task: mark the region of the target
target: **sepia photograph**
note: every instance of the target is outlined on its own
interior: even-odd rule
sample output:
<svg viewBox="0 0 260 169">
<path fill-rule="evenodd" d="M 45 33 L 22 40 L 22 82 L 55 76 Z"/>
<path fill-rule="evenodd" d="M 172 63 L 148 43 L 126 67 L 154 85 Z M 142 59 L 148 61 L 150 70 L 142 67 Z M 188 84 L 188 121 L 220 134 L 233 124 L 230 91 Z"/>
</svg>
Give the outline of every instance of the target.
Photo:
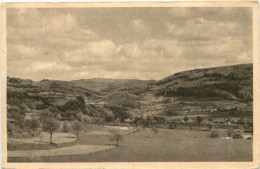
<svg viewBox="0 0 260 169">
<path fill-rule="evenodd" d="M 2 139 L 2 154 L 5 150 L 6 164 L 14 164 L 19 169 L 19 163 L 26 164 L 65 163 L 74 164 L 122 162 L 126 163 L 139 162 L 192 162 L 255 162 L 254 152 L 259 150 L 254 147 L 256 132 L 255 99 L 259 90 L 259 83 L 255 92 L 253 84 L 259 82 L 253 78 L 257 73 L 255 67 L 258 62 L 254 38 L 259 28 L 255 29 L 255 17 L 259 4 L 251 2 L 237 6 L 219 5 L 176 6 L 172 4 L 150 3 L 130 3 L 130 5 L 107 3 L 92 6 L 91 4 L 62 6 L 58 4 L 27 6 L 11 4 L 5 4 L 2 16 L 5 39 L 2 51 L 2 93 L 2 130 L 5 135 Z"/>
</svg>

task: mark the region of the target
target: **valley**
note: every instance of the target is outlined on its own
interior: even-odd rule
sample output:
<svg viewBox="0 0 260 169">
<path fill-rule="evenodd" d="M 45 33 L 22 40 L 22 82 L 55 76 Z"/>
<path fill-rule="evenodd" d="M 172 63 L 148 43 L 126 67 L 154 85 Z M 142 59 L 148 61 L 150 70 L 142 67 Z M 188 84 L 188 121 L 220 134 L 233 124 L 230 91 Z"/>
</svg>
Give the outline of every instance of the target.
<svg viewBox="0 0 260 169">
<path fill-rule="evenodd" d="M 218 139 L 227 137 L 232 138 L 238 130 L 243 132 L 243 137 L 249 146 L 253 136 L 253 71 L 252 64 L 242 64 L 222 67 L 192 70 L 176 73 L 170 76 L 157 81 L 153 80 L 119 79 L 85 79 L 70 81 L 61 81 L 44 79 L 40 81 L 34 81 L 27 79 L 23 79 L 12 77 L 7 77 L 7 120 L 8 146 L 10 151 L 18 150 L 20 142 L 27 144 L 28 150 L 47 149 L 61 148 L 69 146 L 77 145 L 77 143 L 84 144 L 78 139 L 88 139 L 86 133 L 92 133 L 92 139 L 96 140 L 100 138 L 106 140 L 114 136 L 119 138 L 124 137 L 128 141 L 134 138 L 139 139 L 143 136 L 155 132 L 157 136 L 163 137 L 173 130 L 179 134 L 182 132 L 203 132 L 203 138 L 212 139 L 216 136 L 212 134 L 217 133 Z M 100 159 L 108 160 L 103 156 L 108 152 L 115 153 L 119 151 L 120 147 L 115 147 L 112 142 L 106 143 L 101 142 L 101 150 L 97 147 L 93 152 L 100 150 L 105 151 L 97 153 L 97 158 L 102 154 Z M 45 145 L 42 147 L 33 142 L 26 142 L 26 140 L 38 140 L 43 133 L 49 137 L 50 146 Z M 66 143 L 59 143 L 57 136 L 63 133 L 72 134 L 68 140 L 72 139 L 73 141 Z M 124 127 L 129 128 L 129 135 L 121 136 L 121 131 L 112 127 Z M 149 161 L 154 160 L 151 156 L 142 160 L 134 158 L 133 160 Z M 95 155 L 87 155 L 90 161 L 97 159 Z M 10 161 L 21 160 L 22 154 L 18 160 L 13 154 Z M 166 159 L 167 153 L 162 155 L 159 159 Z M 54 158 L 50 158 L 51 161 L 59 161 L 59 159 Z M 106 150 L 106 144 L 113 145 Z M 82 154 L 76 161 L 82 161 Z M 53 129 L 47 128 L 53 124 Z M 133 150 L 134 148 L 133 144 L 129 144 Z M 179 160 L 177 157 L 169 160 Z M 158 145 L 154 142 L 158 147 L 165 148 Z M 245 149 L 249 155 L 249 150 Z M 53 150 L 54 155 L 57 150 Z M 243 160 L 243 156 L 238 158 Z M 162 143 L 169 146 L 168 143 Z M 113 161 L 116 159 L 108 159 Z M 219 133 L 226 133 L 223 135 Z"/>
</svg>

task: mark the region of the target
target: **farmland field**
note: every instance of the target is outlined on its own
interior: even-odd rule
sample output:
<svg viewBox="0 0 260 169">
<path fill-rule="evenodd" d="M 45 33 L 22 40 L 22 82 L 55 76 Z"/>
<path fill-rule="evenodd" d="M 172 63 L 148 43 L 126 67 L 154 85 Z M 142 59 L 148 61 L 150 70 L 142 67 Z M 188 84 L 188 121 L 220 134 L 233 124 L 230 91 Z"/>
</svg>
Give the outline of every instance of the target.
<svg viewBox="0 0 260 169">
<path fill-rule="evenodd" d="M 107 161 L 116 162 L 138 162 L 165 161 L 163 162 L 172 161 L 252 161 L 252 140 L 236 139 L 209 138 L 210 131 L 204 131 L 182 130 L 160 129 L 156 138 L 155 134 L 148 128 L 146 129 L 140 129 L 140 131 L 129 134 L 123 136 L 124 140 L 118 146 L 102 151 L 85 154 L 77 155 L 45 157 L 40 157 L 35 161 L 62 162 L 103 162 Z M 79 140 L 72 144 L 73 145 L 111 145 L 115 144 L 110 140 L 110 136 L 106 134 L 90 134 L 86 133 L 80 135 Z M 33 161 L 36 159 L 20 158 L 8 158 L 8 161 L 12 162 Z"/>
</svg>

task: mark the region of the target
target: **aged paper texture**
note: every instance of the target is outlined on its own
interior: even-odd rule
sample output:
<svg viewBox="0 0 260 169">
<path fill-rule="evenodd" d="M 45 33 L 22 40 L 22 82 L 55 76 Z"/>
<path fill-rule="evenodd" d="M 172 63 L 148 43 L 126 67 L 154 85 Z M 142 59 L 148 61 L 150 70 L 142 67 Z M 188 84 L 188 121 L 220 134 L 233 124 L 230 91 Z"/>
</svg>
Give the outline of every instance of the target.
<svg viewBox="0 0 260 169">
<path fill-rule="evenodd" d="M 45 169 L 136 168 L 259 168 L 260 155 L 259 138 L 259 70 L 259 7 L 257 2 L 244 2 L 136 2 L 58 3 L 3 3 L 1 17 L 2 39 L 2 110 L 2 168 L 26 169 L 31 168 Z"/>
</svg>

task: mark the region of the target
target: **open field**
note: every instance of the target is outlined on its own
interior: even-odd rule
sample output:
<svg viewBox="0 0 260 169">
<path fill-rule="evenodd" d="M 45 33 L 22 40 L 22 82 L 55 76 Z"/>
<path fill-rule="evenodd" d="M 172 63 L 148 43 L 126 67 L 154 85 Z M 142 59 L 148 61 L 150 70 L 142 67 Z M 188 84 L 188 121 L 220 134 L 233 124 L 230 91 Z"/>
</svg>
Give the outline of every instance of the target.
<svg viewBox="0 0 260 169">
<path fill-rule="evenodd" d="M 75 145 L 77 146 L 65 147 L 47 150 L 35 150 L 17 151 L 8 151 L 8 157 L 30 157 L 28 158 L 35 157 L 54 156 L 74 155 L 85 154 L 89 154 L 87 153 L 102 151 L 108 149 L 113 148 L 113 146 L 108 146 L 102 145 L 104 146 L 98 145 Z"/>
<path fill-rule="evenodd" d="M 50 138 L 49 133 L 45 132 L 42 132 L 40 136 L 38 137 L 31 138 L 27 139 L 10 139 L 10 141 L 15 142 L 22 143 L 26 143 L 45 144 L 49 144 L 50 140 Z M 66 143 L 75 142 L 77 138 L 75 134 L 69 133 L 54 133 L 52 138 L 54 139 L 53 143 L 58 144 Z"/>
<path fill-rule="evenodd" d="M 210 131 L 180 130 L 160 129 L 157 138 L 153 132 L 149 129 L 141 130 L 139 132 L 131 133 L 133 134 L 124 135 L 124 141 L 120 142 L 120 145 L 113 148 L 98 152 L 89 153 L 87 150 L 85 153 L 79 153 L 82 155 L 68 155 L 64 154 L 64 156 L 42 157 L 36 161 L 61 162 L 103 162 L 107 161 L 116 162 L 131 162 L 167 161 L 252 161 L 252 140 L 238 139 L 234 139 L 228 140 L 220 138 L 216 138 L 214 139 L 209 137 Z M 72 145 L 106 145 L 110 146 L 114 144 L 109 135 L 101 135 L 81 134 L 76 142 L 72 143 Z M 29 158 L 8 158 L 8 161 L 12 162 L 35 161 Z"/>
</svg>

